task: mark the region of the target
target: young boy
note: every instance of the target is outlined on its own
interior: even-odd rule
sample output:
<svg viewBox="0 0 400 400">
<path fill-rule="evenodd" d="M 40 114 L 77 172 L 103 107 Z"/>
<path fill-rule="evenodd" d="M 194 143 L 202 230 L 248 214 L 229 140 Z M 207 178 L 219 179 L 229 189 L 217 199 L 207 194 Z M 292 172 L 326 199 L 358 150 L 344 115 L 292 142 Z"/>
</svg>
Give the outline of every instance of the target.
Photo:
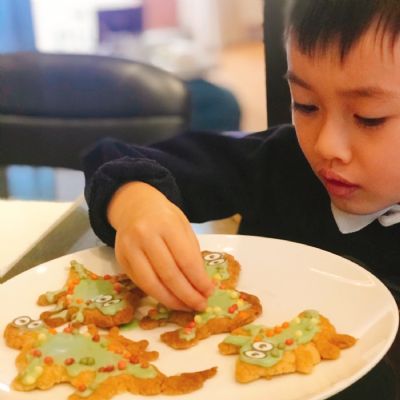
<svg viewBox="0 0 400 400">
<path fill-rule="evenodd" d="M 111 140 L 103 140 L 85 158 L 86 192 L 92 227 L 100 238 L 115 249 L 117 259 L 135 283 L 167 306 L 173 308 L 202 310 L 213 287 L 203 269 L 198 243 L 189 223 L 217 219 L 240 213 L 243 218 L 238 233 L 279 238 L 308 244 L 357 260 L 392 286 L 400 284 L 400 187 L 400 2 L 396 0 L 295 0 L 288 11 L 286 38 L 288 66 L 287 76 L 292 98 L 293 127 L 288 125 L 277 127 L 239 139 L 216 133 L 188 133 L 148 148 L 133 146 Z"/>
</svg>

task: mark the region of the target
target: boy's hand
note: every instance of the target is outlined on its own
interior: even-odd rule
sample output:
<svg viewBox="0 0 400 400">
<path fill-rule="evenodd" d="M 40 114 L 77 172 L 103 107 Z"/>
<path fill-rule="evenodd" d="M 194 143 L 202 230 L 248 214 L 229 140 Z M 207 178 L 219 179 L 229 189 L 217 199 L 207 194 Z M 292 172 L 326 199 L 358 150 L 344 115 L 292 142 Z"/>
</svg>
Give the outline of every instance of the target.
<svg viewBox="0 0 400 400">
<path fill-rule="evenodd" d="M 198 242 L 189 222 L 181 210 L 172 203 L 160 192 L 151 186 L 142 182 L 131 182 L 121 187 L 114 195 L 108 207 L 108 218 L 111 224 L 116 229 L 115 253 L 117 260 L 132 280 L 145 292 L 169 308 L 186 310 L 193 309 L 201 311 L 205 309 L 207 297 L 213 292 L 214 287 L 212 282 L 205 271 Z"/>
</svg>

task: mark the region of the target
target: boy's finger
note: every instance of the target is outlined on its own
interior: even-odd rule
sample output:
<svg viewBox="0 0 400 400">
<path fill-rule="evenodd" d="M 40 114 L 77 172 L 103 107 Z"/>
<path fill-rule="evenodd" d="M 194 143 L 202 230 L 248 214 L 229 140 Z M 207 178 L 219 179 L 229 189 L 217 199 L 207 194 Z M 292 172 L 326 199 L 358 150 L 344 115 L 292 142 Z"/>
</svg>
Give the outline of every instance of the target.
<svg viewBox="0 0 400 400">
<path fill-rule="evenodd" d="M 191 309 L 187 306 L 165 287 L 153 270 L 146 257 L 138 248 L 133 251 L 135 255 L 133 260 L 125 258 L 122 265 L 125 271 L 135 284 L 141 288 L 145 293 L 151 296 L 170 309 L 175 309 L 187 311 Z"/>
<path fill-rule="evenodd" d="M 203 311 L 207 306 L 206 299 L 200 292 L 195 289 L 177 265 L 166 244 L 160 237 L 148 244 L 145 254 L 160 280 L 177 298 L 192 309 Z"/>
<path fill-rule="evenodd" d="M 168 246 L 172 255 L 174 255 L 176 264 L 194 288 L 207 297 L 213 293 L 215 287 L 211 279 L 208 275 L 205 268 L 196 236 L 189 226 L 190 229 L 186 230 L 186 239 L 183 243 L 177 235 L 168 239 Z"/>
</svg>

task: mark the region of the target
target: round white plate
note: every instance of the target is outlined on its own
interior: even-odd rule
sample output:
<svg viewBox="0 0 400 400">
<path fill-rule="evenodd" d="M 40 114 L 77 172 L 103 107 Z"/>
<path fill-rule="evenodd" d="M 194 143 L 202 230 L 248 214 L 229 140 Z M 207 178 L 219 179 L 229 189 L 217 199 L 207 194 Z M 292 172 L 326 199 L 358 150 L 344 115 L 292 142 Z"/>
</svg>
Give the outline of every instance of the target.
<svg viewBox="0 0 400 400">
<path fill-rule="evenodd" d="M 256 323 L 272 326 L 292 318 L 304 309 L 316 309 L 330 319 L 339 332 L 350 334 L 359 339 L 353 348 L 343 351 L 339 360 L 321 362 L 310 375 L 293 374 L 274 378 L 270 381 L 260 380 L 247 384 L 239 384 L 234 381 L 234 371 L 236 356 L 219 355 L 217 345 L 226 335 L 216 335 L 187 350 L 177 351 L 171 349 L 158 340 L 160 333 L 175 328 L 170 326 L 148 331 L 136 329 L 122 333 L 133 340 L 146 338 L 150 342 L 149 349 L 160 351 L 159 359 L 153 363 L 166 375 L 205 369 L 217 365 L 219 370 L 215 377 L 207 381 L 202 389 L 190 394 L 178 397 L 182 399 L 194 399 L 266 400 L 313 400 L 326 398 L 349 386 L 370 370 L 387 352 L 395 337 L 399 322 L 397 306 L 389 291 L 378 279 L 361 267 L 345 259 L 319 249 L 285 241 L 257 237 L 234 235 L 199 235 L 202 250 L 224 251 L 233 254 L 242 266 L 238 289 L 257 295 L 263 304 L 263 313 Z M 70 259 L 75 259 L 98 274 L 114 273 L 119 271 L 114 259 L 112 249 L 101 247 L 82 251 L 56 259 L 31 269 L 0 286 L 0 298 L 3 304 L 0 308 L 0 332 L 4 331 L 6 324 L 18 316 L 26 315 L 36 319 L 43 308 L 36 305 L 36 299 L 42 292 L 59 289 L 64 284 Z M 73 391 L 72 387 L 66 384 L 57 386 L 48 391 L 16 392 L 8 388 L 16 372 L 14 361 L 18 352 L 5 346 L 4 341 L 0 341 L 0 400 L 66 400 Z M 115 397 L 115 400 L 144 399 L 149 397 L 135 396 L 127 393 Z M 157 399 L 172 399 L 168 396 L 159 395 Z"/>
</svg>

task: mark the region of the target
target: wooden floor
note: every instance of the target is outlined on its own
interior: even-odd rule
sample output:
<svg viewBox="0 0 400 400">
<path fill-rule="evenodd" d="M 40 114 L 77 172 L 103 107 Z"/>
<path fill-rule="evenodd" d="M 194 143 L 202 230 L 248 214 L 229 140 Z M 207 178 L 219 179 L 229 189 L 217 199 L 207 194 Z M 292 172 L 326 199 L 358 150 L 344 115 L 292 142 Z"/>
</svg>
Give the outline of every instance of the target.
<svg viewBox="0 0 400 400">
<path fill-rule="evenodd" d="M 265 69 L 264 49 L 262 42 L 251 42 L 249 43 L 237 44 L 227 47 L 222 51 L 219 64 L 207 74 L 207 79 L 232 91 L 239 101 L 242 111 L 242 117 L 241 130 L 248 132 L 252 132 L 263 130 L 267 127 L 266 98 Z"/>
</svg>

